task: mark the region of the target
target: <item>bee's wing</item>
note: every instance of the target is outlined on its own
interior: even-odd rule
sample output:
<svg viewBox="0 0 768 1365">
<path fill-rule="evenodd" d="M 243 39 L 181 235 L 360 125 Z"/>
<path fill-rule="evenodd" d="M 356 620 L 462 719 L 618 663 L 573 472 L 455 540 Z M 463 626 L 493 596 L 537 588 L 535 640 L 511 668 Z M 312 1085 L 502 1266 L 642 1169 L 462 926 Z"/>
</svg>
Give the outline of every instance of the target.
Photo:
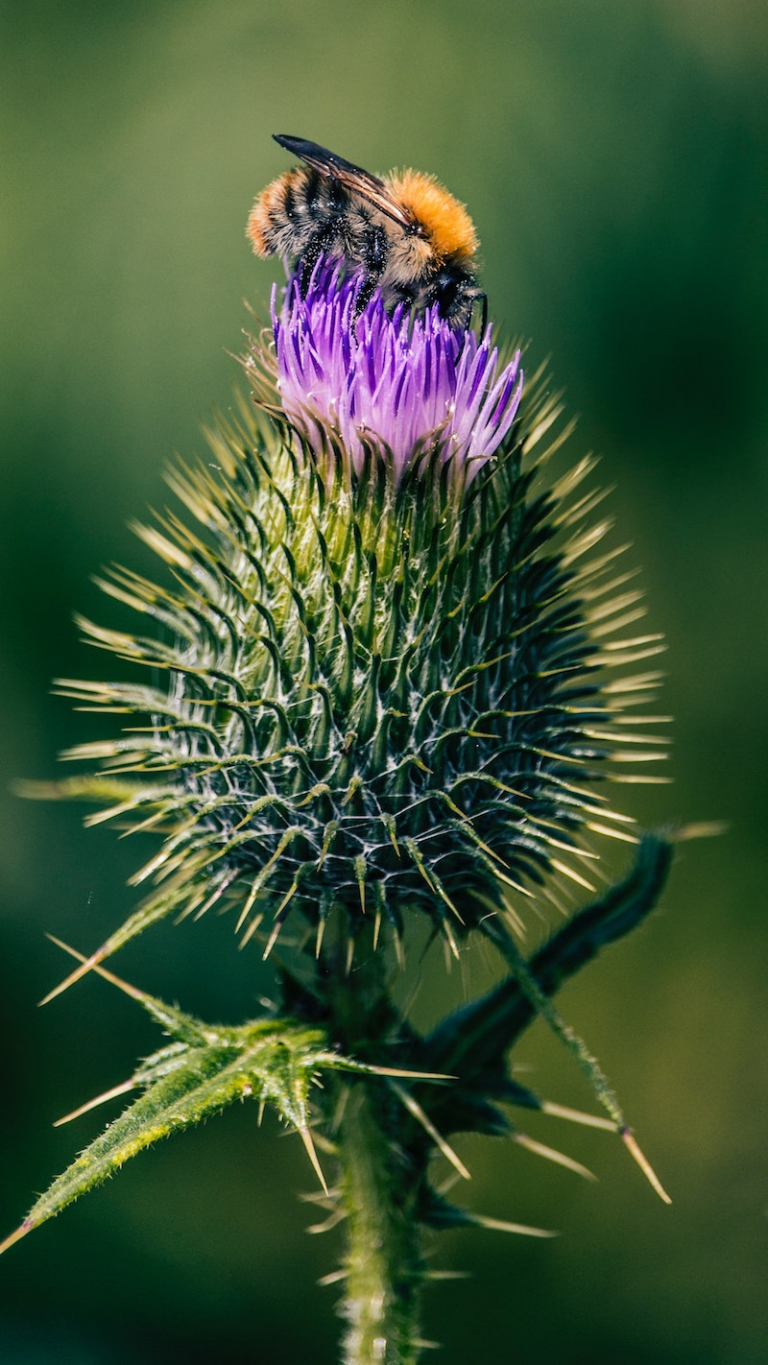
<svg viewBox="0 0 768 1365">
<path fill-rule="evenodd" d="M 411 229 L 414 225 L 414 219 L 391 194 L 383 180 L 313 142 L 287 135 L 273 135 L 275 141 L 324 176 L 340 181 L 346 188 L 358 194 L 405 229 Z"/>
</svg>

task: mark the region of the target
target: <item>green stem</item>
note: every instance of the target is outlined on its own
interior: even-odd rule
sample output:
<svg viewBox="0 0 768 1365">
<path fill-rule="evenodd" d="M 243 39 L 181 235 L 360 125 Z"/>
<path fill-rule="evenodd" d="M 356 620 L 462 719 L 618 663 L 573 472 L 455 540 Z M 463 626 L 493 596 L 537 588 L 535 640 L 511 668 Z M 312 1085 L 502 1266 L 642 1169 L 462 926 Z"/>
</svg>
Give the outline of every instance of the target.
<svg viewBox="0 0 768 1365">
<path fill-rule="evenodd" d="M 424 1274 L 417 1207 L 419 1180 L 400 1143 L 405 1111 L 384 1076 L 346 1081 L 331 1099 L 334 1104 L 333 1127 L 341 1170 L 340 1195 L 346 1218 L 347 1245 L 345 1259 L 346 1293 L 340 1310 L 347 1324 L 344 1340 L 343 1365 L 414 1365 L 420 1356 L 419 1311 Z M 398 1018 L 390 999 L 390 972 L 383 951 L 373 952 L 372 929 L 368 927 L 356 940 L 353 966 L 349 961 L 343 937 L 334 945 L 332 930 L 323 961 L 333 1034 L 344 1052 L 365 1061 L 386 1058 L 386 1041 L 397 1030 Z"/>
<path fill-rule="evenodd" d="M 342 1170 L 342 1195 L 347 1214 L 346 1294 L 342 1310 L 346 1322 L 344 1365 L 414 1365 L 420 1356 L 419 1311 L 423 1275 L 419 1228 L 410 1180 L 387 1131 L 387 1108 L 392 1096 L 374 1082 L 361 1081 L 346 1087 L 339 1125 L 338 1141 Z"/>
</svg>

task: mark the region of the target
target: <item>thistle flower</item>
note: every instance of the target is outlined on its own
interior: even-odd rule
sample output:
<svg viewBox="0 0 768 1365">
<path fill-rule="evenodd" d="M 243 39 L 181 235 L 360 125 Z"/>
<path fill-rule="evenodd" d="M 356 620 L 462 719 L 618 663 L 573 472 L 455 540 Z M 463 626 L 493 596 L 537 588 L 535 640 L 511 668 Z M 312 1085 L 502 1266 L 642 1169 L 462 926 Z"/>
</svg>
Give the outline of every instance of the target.
<svg viewBox="0 0 768 1365">
<path fill-rule="evenodd" d="M 274 348 L 257 341 L 245 361 L 260 403 L 277 416 L 278 430 L 251 406 L 209 438 L 219 467 L 172 473 L 170 483 L 207 534 L 203 540 L 172 515 L 142 535 L 172 567 L 178 586 L 171 591 L 119 569 L 104 586 L 161 626 L 160 638 L 131 637 L 84 623 L 92 641 L 160 671 L 169 685 L 66 684 L 77 699 L 150 715 L 152 724 L 106 744 L 79 746 L 69 758 L 106 760 L 109 777 L 75 780 L 70 792 L 118 799 L 102 816 L 164 831 L 164 844 L 134 882 L 156 881 L 156 891 L 88 962 L 99 961 L 157 918 L 234 904 L 243 944 L 264 924 L 268 954 L 288 914 L 299 910 L 315 931 L 318 953 L 327 917 L 335 907 L 345 913 L 351 947 L 366 921 L 389 924 L 399 944 L 407 912 L 427 913 L 450 945 L 492 912 L 518 923 L 534 888 L 558 902 L 558 882 L 587 887 L 585 832 L 622 835 L 625 822 L 593 788 L 617 757 L 616 714 L 652 681 L 648 676 L 610 684 L 605 669 L 656 651 L 656 637 L 611 642 L 612 632 L 637 616 L 635 591 L 614 598 L 613 554 L 589 558 L 607 524 L 589 524 L 599 493 L 568 500 L 593 466 L 587 458 L 546 490 L 534 481 L 550 450 L 535 454 L 560 409 L 534 380 L 522 401 L 519 353 L 503 365 L 489 335 L 448 327 L 433 310 L 411 318 L 399 307 L 390 316 L 378 296 L 356 317 L 358 278 L 319 264 L 304 295 L 294 278 L 280 310 L 273 305 Z"/>
<path fill-rule="evenodd" d="M 303 295 L 298 275 L 289 284 L 282 309 L 278 313 L 273 292 L 272 316 L 277 364 L 277 387 L 282 407 L 291 425 L 303 434 L 318 459 L 323 457 L 333 443 L 358 477 L 373 452 L 387 462 L 397 483 L 409 467 L 437 452 L 467 484 L 498 448 L 515 420 L 523 387 L 519 350 L 500 372 L 498 350 L 491 348 L 491 326 L 479 340 L 474 330 L 456 330 L 440 317 L 437 306 L 416 317 L 399 304 L 391 316 L 377 293 L 358 317 L 356 304 L 364 278 L 357 272 L 344 278 L 341 266 L 324 265 L 320 260 Z"/>
</svg>

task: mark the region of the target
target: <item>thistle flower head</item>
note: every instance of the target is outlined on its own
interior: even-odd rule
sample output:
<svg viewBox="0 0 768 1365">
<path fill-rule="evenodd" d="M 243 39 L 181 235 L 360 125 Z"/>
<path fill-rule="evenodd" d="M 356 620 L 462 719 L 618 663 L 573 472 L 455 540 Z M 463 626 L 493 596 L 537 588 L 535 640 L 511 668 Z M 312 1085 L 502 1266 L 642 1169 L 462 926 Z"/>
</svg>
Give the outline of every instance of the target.
<svg viewBox="0 0 768 1365">
<path fill-rule="evenodd" d="M 72 684 L 72 695 L 152 716 L 151 727 L 71 755 L 107 757 L 111 777 L 76 782 L 77 792 L 119 797 L 112 813 L 163 829 L 166 842 L 137 879 L 158 882 L 147 903 L 99 951 L 103 957 L 154 919 L 234 901 L 245 940 L 265 924 L 268 951 L 288 914 L 300 909 L 319 935 L 333 907 L 346 913 L 352 939 L 368 918 L 401 932 L 409 909 L 426 911 L 451 942 L 494 910 L 515 917 L 536 886 L 556 900 L 559 880 L 586 886 L 584 832 L 621 833 L 622 820 L 594 788 L 617 754 L 616 717 L 623 702 L 647 691 L 649 676 L 610 685 L 604 669 L 657 649 L 653 639 L 611 642 L 611 632 L 636 616 L 634 591 L 611 601 L 613 555 L 589 558 L 606 525 L 591 526 L 595 494 L 568 501 L 592 465 L 586 460 L 548 489 L 537 485 L 536 447 L 559 413 L 556 402 L 531 383 L 523 400 L 519 354 L 503 365 L 489 335 L 447 326 L 433 309 L 412 317 L 400 305 L 390 314 L 377 294 L 357 313 L 360 278 L 320 264 L 305 291 L 292 279 L 281 310 L 273 306 L 273 348 L 257 342 L 245 365 L 264 401 L 264 375 L 271 373 L 280 404 L 277 430 L 247 406 L 239 422 L 212 436 L 217 466 L 172 475 L 172 484 L 206 533 L 202 539 L 173 518 L 145 537 L 171 565 L 179 586 L 171 590 L 119 571 L 107 589 L 160 623 L 160 638 L 137 639 L 87 626 L 93 640 L 160 670 L 169 686 Z"/>
<path fill-rule="evenodd" d="M 297 273 L 289 283 L 279 311 L 273 294 L 272 317 L 277 363 L 277 387 L 282 408 L 292 425 L 301 432 L 320 459 L 335 446 L 358 476 L 372 452 L 387 462 L 397 483 L 408 468 L 438 451 L 441 463 L 450 464 L 468 483 L 499 447 L 511 427 L 519 406 L 523 383 L 519 350 L 507 364 L 500 366 L 498 350 L 491 346 L 491 326 L 480 339 L 473 330 L 453 329 L 434 306 L 419 316 L 407 311 L 401 302 L 391 314 L 377 291 L 358 315 L 358 300 L 364 277 L 357 271 L 344 277 L 341 267 L 319 261 L 304 293 Z"/>
</svg>

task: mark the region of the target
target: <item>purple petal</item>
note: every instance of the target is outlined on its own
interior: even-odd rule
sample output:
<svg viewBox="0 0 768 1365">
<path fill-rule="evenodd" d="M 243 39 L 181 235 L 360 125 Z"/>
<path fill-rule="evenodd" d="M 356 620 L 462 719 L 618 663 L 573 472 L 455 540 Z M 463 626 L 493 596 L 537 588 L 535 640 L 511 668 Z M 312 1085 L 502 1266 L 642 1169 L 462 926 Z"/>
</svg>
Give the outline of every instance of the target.
<svg viewBox="0 0 768 1365">
<path fill-rule="evenodd" d="M 422 448 L 437 443 L 442 458 L 464 467 L 467 481 L 491 458 L 512 425 L 519 405 L 523 383 L 519 351 L 498 375 L 498 351 L 491 347 L 491 326 L 479 341 L 475 332 L 451 328 L 434 307 L 417 317 L 399 303 L 390 315 L 378 291 L 356 319 L 355 301 L 362 282 L 360 274 L 343 275 L 342 267 L 319 261 L 303 297 L 296 277 L 287 286 L 280 311 L 273 291 L 271 309 L 278 368 L 278 385 L 285 414 L 310 441 L 321 459 L 326 448 L 323 433 L 333 431 L 353 469 L 360 471 L 371 449 L 392 463 L 395 477 L 399 479 Z"/>
</svg>

